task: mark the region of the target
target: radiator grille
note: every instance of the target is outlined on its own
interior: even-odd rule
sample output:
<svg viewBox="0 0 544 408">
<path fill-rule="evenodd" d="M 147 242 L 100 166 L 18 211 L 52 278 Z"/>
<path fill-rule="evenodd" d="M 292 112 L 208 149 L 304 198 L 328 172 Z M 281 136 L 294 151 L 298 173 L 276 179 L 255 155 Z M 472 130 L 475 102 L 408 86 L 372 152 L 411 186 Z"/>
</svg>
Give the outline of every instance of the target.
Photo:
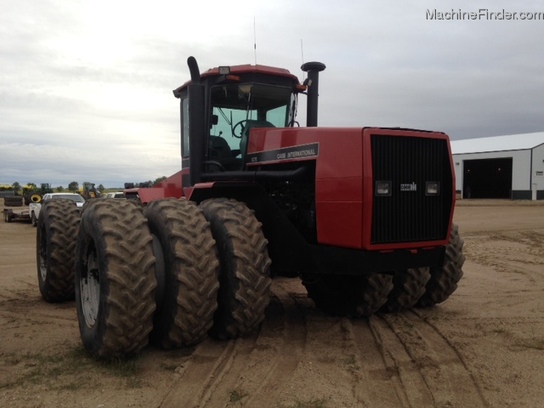
<svg viewBox="0 0 544 408">
<path fill-rule="evenodd" d="M 391 181 L 392 185 L 391 195 L 378 197 L 374 193 L 371 244 L 379 244 L 416 242 L 440 240 L 446 237 L 452 203 L 452 178 L 447 140 L 415 137 L 371 135 L 373 181 Z M 440 194 L 436 196 L 425 196 L 425 185 L 426 181 L 440 181 Z M 412 185 L 411 189 L 405 186 Z"/>
</svg>

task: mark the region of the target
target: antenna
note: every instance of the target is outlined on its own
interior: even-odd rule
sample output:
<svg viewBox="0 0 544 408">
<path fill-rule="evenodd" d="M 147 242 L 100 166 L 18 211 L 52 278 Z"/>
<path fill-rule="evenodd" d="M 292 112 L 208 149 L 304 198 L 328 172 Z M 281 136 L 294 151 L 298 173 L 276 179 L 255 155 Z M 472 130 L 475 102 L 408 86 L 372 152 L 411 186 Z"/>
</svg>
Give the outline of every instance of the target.
<svg viewBox="0 0 544 408">
<path fill-rule="evenodd" d="M 255 65 L 257 65 L 257 56 L 256 33 L 256 19 L 254 15 L 254 55 Z"/>
</svg>

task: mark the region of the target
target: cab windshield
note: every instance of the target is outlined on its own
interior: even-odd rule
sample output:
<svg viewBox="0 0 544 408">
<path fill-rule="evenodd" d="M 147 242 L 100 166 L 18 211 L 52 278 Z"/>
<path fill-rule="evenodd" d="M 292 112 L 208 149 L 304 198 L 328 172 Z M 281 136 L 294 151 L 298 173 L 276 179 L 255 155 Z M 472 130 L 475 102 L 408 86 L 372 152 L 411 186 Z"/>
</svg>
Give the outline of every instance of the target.
<svg viewBox="0 0 544 408">
<path fill-rule="evenodd" d="M 211 110 L 210 142 L 210 148 L 209 157 L 217 153 L 211 150 L 214 144 L 223 142 L 215 138 L 221 138 L 227 143 L 234 157 L 240 154 L 243 156 L 249 130 L 255 127 L 285 127 L 292 126 L 294 121 L 296 105 L 296 98 L 290 88 L 258 84 L 230 84 L 212 87 L 211 92 Z"/>
</svg>

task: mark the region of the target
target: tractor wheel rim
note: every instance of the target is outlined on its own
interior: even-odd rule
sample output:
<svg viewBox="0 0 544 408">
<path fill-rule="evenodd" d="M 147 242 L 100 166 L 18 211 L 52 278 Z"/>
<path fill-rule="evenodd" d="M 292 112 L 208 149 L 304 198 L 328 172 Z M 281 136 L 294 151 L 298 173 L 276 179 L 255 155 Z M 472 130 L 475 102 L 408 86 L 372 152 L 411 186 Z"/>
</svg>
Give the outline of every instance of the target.
<svg viewBox="0 0 544 408">
<path fill-rule="evenodd" d="M 47 273 L 47 268 L 46 261 L 45 257 L 43 253 L 40 253 L 39 258 L 39 267 L 40 275 L 42 282 L 45 282 L 46 281 Z"/>
<path fill-rule="evenodd" d="M 93 247 L 89 252 L 87 259 L 85 276 L 80 280 L 81 306 L 82 311 L 85 322 L 89 327 L 93 327 L 95 324 L 97 319 L 100 299 L 100 284 L 98 264 L 96 253 Z"/>
<path fill-rule="evenodd" d="M 43 283 L 45 282 L 47 277 L 47 242 L 44 229 L 40 229 L 41 234 L 39 239 L 41 243 L 38 253 L 38 261 L 40 277 Z"/>
</svg>

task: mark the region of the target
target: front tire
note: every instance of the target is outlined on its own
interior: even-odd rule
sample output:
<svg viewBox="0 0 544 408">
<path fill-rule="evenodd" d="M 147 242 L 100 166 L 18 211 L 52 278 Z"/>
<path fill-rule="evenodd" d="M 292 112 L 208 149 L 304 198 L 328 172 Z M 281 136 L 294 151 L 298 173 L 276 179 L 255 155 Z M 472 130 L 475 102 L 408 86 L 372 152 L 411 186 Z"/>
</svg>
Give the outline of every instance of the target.
<svg viewBox="0 0 544 408">
<path fill-rule="evenodd" d="M 424 307 L 429 307 L 444 301 L 457 289 L 457 285 L 463 275 L 462 267 L 465 260 L 463 253 L 463 241 L 459 233 L 458 225 L 452 225 L 449 243 L 446 247 L 444 262 L 442 267 L 435 267 L 430 269 L 431 277 L 426 286 L 426 293 L 417 301 L 417 306 Z"/>
<path fill-rule="evenodd" d="M 37 272 L 39 287 L 42 298 L 48 302 L 59 302 L 74 299 L 74 283 L 75 253 L 78 230 L 81 216 L 80 211 L 71 200 L 52 200 L 45 202 L 42 206 L 37 226 L 36 243 Z"/>
<path fill-rule="evenodd" d="M 393 278 L 393 282 L 394 286 L 393 290 L 389 293 L 387 301 L 381 310 L 384 312 L 397 312 L 406 309 L 412 308 L 426 291 L 426 285 L 431 276 L 428 267 L 422 267 L 420 268 L 413 268 L 406 270 L 396 272 Z"/>
<path fill-rule="evenodd" d="M 140 208 L 127 201 L 96 200 L 91 206 L 86 207 L 83 213 L 78 237 L 75 285 L 76 307 L 81 338 L 85 349 L 94 356 L 104 358 L 122 357 L 136 353 L 147 344 L 155 308 L 155 290 L 157 285 L 155 275 L 155 258 L 153 254 L 152 239 L 146 220 Z"/>
<path fill-rule="evenodd" d="M 370 316 L 386 303 L 388 294 L 393 289 L 393 277 L 387 274 L 375 273 L 361 276 L 351 275 L 331 275 L 311 274 L 302 275 L 302 283 L 306 288 L 309 296 L 318 308 L 327 313 L 338 316 L 345 316 L 357 318 Z"/>
<path fill-rule="evenodd" d="M 164 289 L 158 301 L 158 308 L 155 314 L 151 341 L 162 348 L 169 349 L 192 345 L 201 341 L 212 326 L 214 313 L 217 308 L 217 301 L 219 262 L 210 227 L 202 212 L 195 203 L 187 200 L 166 199 L 152 202 L 146 207 L 144 212 L 149 224 L 150 231 L 160 246 L 160 255 L 156 253 L 157 258 L 162 255 L 162 260 L 157 260 L 163 267 L 161 279 Z"/>
<path fill-rule="evenodd" d="M 270 270 L 271 261 L 268 254 L 267 247 L 268 242 L 262 231 L 262 225 L 256 218 L 253 212 L 245 204 L 232 199 L 220 198 L 206 200 L 200 204 L 206 218 L 210 222 L 212 233 L 216 241 L 220 262 L 220 284 L 218 298 L 218 308 L 214 317 L 214 324 L 210 332 L 212 336 L 220 339 L 233 338 L 245 335 L 253 330 L 264 320 L 266 308 L 270 300 L 270 287 L 271 283 Z"/>
</svg>

